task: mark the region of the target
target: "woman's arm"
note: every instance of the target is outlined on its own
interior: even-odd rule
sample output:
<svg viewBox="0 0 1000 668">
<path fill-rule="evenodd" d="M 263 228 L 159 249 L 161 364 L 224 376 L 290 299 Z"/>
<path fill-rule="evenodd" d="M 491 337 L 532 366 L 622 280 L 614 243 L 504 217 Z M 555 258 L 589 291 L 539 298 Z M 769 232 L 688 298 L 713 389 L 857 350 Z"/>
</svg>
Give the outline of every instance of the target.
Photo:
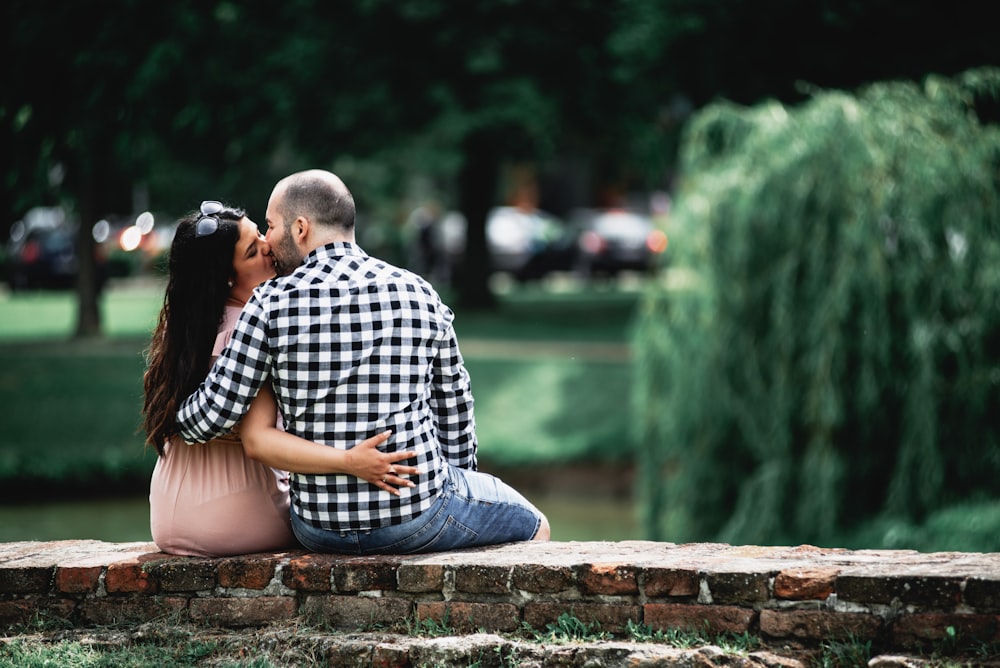
<svg viewBox="0 0 1000 668">
<path fill-rule="evenodd" d="M 397 464 L 402 460 L 416 456 L 412 451 L 388 453 L 378 450 L 378 446 L 385 442 L 392 433 L 387 431 L 358 443 L 348 451 L 312 442 L 276 428 L 277 408 L 272 389 L 266 383 L 251 404 L 248 412 L 240 424 L 240 434 L 245 452 L 251 458 L 278 469 L 307 474 L 345 473 L 357 476 L 386 491 L 399 495 L 398 486 L 413 487 L 414 483 L 400 476 L 420 474 L 416 467 Z"/>
</svg>

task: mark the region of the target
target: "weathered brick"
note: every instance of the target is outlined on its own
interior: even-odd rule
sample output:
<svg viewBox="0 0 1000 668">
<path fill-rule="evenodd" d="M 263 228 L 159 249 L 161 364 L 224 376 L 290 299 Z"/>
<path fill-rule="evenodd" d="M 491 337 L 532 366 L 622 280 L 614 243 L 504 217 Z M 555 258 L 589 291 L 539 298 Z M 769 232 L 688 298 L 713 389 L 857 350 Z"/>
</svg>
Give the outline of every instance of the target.
<svg viewBox="0 0 1000 668">
<path fill-rule="evenodd" d="M 77 626 L 151 621 L 246 626 L 311 614 L 339 628 L 404 627 L 418 615 L 437 618 L 462 633 L 482 629 L 500 632 L 516 631 L 521 619 L 544 632 L 566 612 L 605 631 L 624 631 L 630 619 L 657 628 L 690 628 L 700 631 L 758 632 L 767 645 L 815 647 L 817 640 L 851 636 L 894 650 L 916 645 L 923 651 L 959 640 L 1000 641 L 1000 555 L 867 550 L 857 551 L 702 544 L 662 545 L 642 541 L 527 544 L 415 557 L 352 557 L 295 552 L 252 555 L 212 560 L 164 555 L 137 544 L 118 546 L 92 541 L 0 545 L 0 623 L 17 630 L 19 624 L 31 623 L 37 613 L 60 617 Z M 400 665 L 421 660 L 404 642 L 378 659 L 375 645 L 356 642 L 353 649 L 364 665 Z M 284 582 L 297 585 L 295 595 L 253 598 L 244 594 L 264 593 L 280 568 Z M 841 606 L 820 605 L 830 594 L 831 580 Z M 714 603 L 696 603 L 700 585 Z M 162 594 L 161 578 L 179 594 Z M 215 580 L 234 596 L 221 598 Z M 877 606 L 865 613 L 866 603 L 889 604 L 890 610 Z M 773 587 L 772 599 L 760 600 Z"/>
<path fill-rule="evenodd" d="M 379 668 L 407 668 L 413 665 L 410 660 L 409 650 L 407 647 L 397 646 L 386 643 L 380 643 L 372 649 L 370 665 Z M 334 666 L 349 665 L 334 660 L 331 655 L 329 665 Z"/>
<path fill-rule="evenodd" d="M 336 592 L 353 592 L 373 590 L 395 590 L 397 586 L 396 572 L 401 562 L 401 558 L 388 556 L 375 556 L 371 557 L 348 557 L 337 560 L 331 566 L 331 572 Z"/>
<path fill-rule="evenodd" d="M 333 667 L 362 666 L 370 666 L 378 668 L 408 668 L 416 664 L 411 661 L 409 647 L 385 642 L 363 642 L 346 640 L 332 645 L 327 648 L 325 665 Z"/>
<path fill-rule="evenodd" d="M 845 639 L 852 637 L 864 640 L 871 640 L 877 636 L 881 628 L 881 620 L 872 614 L 822 611 L 788 610 L 764 610 L 760 611 L 759 627 L 762 634 L 783 640 L 812 641 Z"/>
<path fill-rule="evenodd" d="M 56 564 L 56 582 L 62 581 L 67 582 L 74 581 L 77 587 L 84 586 L 93 577 L 95 568 L 98 574 L 112 564 L 141 562 L 148 563 L 175 558 L 158 552 L 144 553 L 128 548 L 131 544 L 126 544 L 120 547 L 114 544 L 85 541 L 83 545 L 64 547 L 52 556 Z M 75 574 L 70 571 L 81 571 Z"/>
<path fill-rule="evenodd" d="M 454 568 L 454 582 L 456 591 L 470 593 L 485 593 L 504 594 L 509 592 L 509 585 L 512 568 L 505 566 L 460 565 Z"/>
<path fill-rule="evenodd" d="M 517 630 L 520 626 L 520 614 L 516 605 L 505 603 L 483 603 L 453 601 L 449 602 L 438 602 L 416 603 L 416 615 L 419 620 L 432 619 L 461 633 L 468 633 L 483 630 L 491 632 L 509 632 Z"/>
<path fill-rule="evenodd" d="M 515 566 L 511 574 L 511 584 L 514 588 L 534 594 L 553 594 L 570 589 L 576 584 L 572 569 L 558 566 L 545 566 L 538 564 L 525 564 L 521 566 Z"/>
<path fill-rule="evenodd" d="M 662 603 L 649 603 L 643 606 L 643 622 L 656 630 L 678 629 L 699 632 L 707 631 L 715 634 L 727 632 L 740 634 L 750 631 L 756 617 L 755 610 L 732 606 Z"/>
<path fill-rule="evenodd" d="M 840 574 L 837 578 L 835 586 L 838 600 L 864 604 L 888 604 L 898 597 L 902 588 L 902 584 L 898 579 L 875 575 Z"/>
<path fill-rule="evenodd" d="M 308 619 L 318 620 L 333 627 L 347 629 L 358 629 L 373 625 L 402 625 L 412 616 L 412 604 L 409 599 L 392 597 L 364 597 L 345 595 L 309 595 L 303 603 L 301 613 Z"/>
<path fill-rule="evenodd" d="M 961 582 L 959 578 L 945 577 L 895 576 L 878 574 L 869 576 L 841 575 L 836 579 L 836 589 L 839 600 L 863 603 L 890 604 L 895 600 L 904 604 L 913 604 L 926 607 L 952 607 L 961 601 Z"/>
<path fill-rule="evenodd" d="M 952 636 L 949 628 L 954 631 L 954 637 L 963 642 L 995 642 L 998 638 L 998 617 L 991 615 L 961 614 L 951 613 L 925 613 L 904 615 L 893 621 L 890 627 L 892 639 L 895 645 L 905 648 L 918 648 L 930 646 Z"/>
<path fill-rule="evenodd" d="M 98 586 L 103 567 L 98 565 L 88 567 L 57 567 L 55 573 L 55 588 L 57 592 L 83 594 L 96 592 Z"/>
<path fill-rule="evenodd" d="M 0 593 L 22 594 L 31 593 L 47 593 L 53 577 L 53 566 L 18 566 L 0 568 Z"/>
<path fill-rule="evenodd" d="M 276 558 L 270 558 L 259 555 L 225 558 L 217 561 L 218 584 L 223 587 L 259 590 L 266 588 L 273 578 L 280 560 Z"/>
<path fill-rule="evenodd" d="M 980 613 L 995 613 L 1000 612 L 1000 580 L 975 577 L 968 579 L 965 584 L 964 599 L 965 603 Z"/>
<path fill-rule="evenodd" d="M 589 564 L 579 568 L 576 573 L 581 591 L 588 594 L 623 595 L 631 595 L 638 594 L 638 587 L 635 567 L 625 564 Z"/>
<path fill-rule="evenodd" d="M 105 575 L 105 589 L 109 594 L 122 593 L 137 593 L 152 594 L 158 592 L 158 582 L 154 574 L 139 560 L 110 564 Z"/>
<path fill-rule="evenodd" d="M 261 626 L 276 621 L 291 619 L 296 615 L 297 607 L 294 597 L 265 596 L 249 598 L 195 598 L 190 601 L 189 608 L 190 617 L 193 622 L 228 627 Z"/>
<path fill-rule="evenodd" d="M 573 571 L 566 567 L 556 567 L 531 564 L 514 566 L 511 578 L 512 584 L 515 589 L 532 593 L 556 593 L 567 590 L 573 587 L 575 583 Z"/>
<path fill-rule="evenodd" d="M 778 573 L 774 582 L 774 593 L 777 598 L 791 600 L 825 600 L 833 593 L 837 576 L 840 572 L 840 568 L 826 567 L 805 567 L 784 570 Z"/>
<path fill-rule="evenodd" d="M 57 617 L 61 619 L 70 619 L 77 605 L 73 600 L 61 598 L 49 599 L 42 599 L 32 598 L 6 601 L 0 601 L 0 626 L 7 628 L 26 623 L 38 616 L 45 617 Z"/>
<path fill-rule="evenodd" d="M 186 610 L 187 599 L 182 597 L 132 596 L 130 597 L 110 597 L 87 599 L 80 604 L 80 613 L 82 618 L 89 623 L 100 625 L 107 625 L 127 623 L 141 623 L 161 618 L 170 617 L 181 621 Z"/>
<path fill-rule="evenodd" d="M 900 598 L 904 604 L 913 604 L 918 606 L 934 608 L 948 608 L 959 604 L 962 598 L 961 588 L 963 583 L 961 579 L 956 577 L 919 577 L 917 578 L 909 578 L 907 583 L 904 587 L 904 595 Z"/>
<path fill-rule="evenodd" d="M 331 568 L 337 557 L 326 554 L 305 554 L 291 559 L 283 571 L 283 581 L 285 585 L 292 589 L 307 591 L 327 592 L 331 590 Z"/>
<path fill-rule="evenodd" d="M 769 573 L 763 572 L 706 572 L 704 576 L 708 585 L 714 603 L 725 605 L 749 605 L 766 601 L 770 598 L 768 587 Z"/>
<path fill-rule="evenodd" d="M 165 592 L 187 592 L 211 590 L 216 586 L 216 563 L 214 559 L 191 558 L 161 561 L 146 566 L 147 570 L 153 573 L 158 582 L 160 591 Z"/>
<path fill-rule="evenodd" d="M 647 597 L 655 598 L 660 597 L 690 597 L 697 596 L 699 592 L 700 578 L 697 570 L 691 569 L 657 568 L 645 568 L 641 570 L 643 577 L 643 590 Z"/>
<path fill-rule="evenodd" d="M 398 590 L 402 592 L 415 593 L 439 592 L 443 589 L 444 575 L 444 567 L 439 564 L 412 564 L 402 563 L 396 573 Z"/>
<path fill-rule="evenodd" d="M 598 624 L 601 630 L 614 633 L 626 631 L 629 620 L 636 622 L 641 621 L 642 610 L 639 605 L 627 604 L 572 602 L 533 602 L 525 605 L 523 611 L 524 621 L 536 629 L 543 630 L 550 624 L 556 624 L 561 615 L 567 612 L 586 624 Z"/>
</svg>

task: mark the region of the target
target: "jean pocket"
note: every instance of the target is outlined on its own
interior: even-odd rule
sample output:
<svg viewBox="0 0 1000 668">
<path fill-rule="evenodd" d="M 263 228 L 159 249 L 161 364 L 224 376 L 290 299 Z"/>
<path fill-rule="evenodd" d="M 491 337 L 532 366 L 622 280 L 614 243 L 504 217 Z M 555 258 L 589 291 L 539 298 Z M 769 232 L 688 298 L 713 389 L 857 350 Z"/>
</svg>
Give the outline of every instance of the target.
<svg viewBox="0 0 1000 668">
<path fill-rule="evenodd" d="M 449 515 L 440 530 L 424 543 L 418 546 L 410 546 L 406 553 L 425 552 L 438 552 L 474 546 L 479 536 L 477 532 L 461 523 L 453 516 Z"/>
</svg>

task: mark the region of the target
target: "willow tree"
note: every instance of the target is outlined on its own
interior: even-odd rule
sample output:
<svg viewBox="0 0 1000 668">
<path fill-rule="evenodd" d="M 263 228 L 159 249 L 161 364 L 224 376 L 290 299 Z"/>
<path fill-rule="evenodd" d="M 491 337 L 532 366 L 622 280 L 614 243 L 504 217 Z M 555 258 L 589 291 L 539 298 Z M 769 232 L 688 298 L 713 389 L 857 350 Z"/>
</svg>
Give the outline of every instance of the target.
<svg viewBox="0 0 1000 668">
<path fill-rule="evenodd" d="M 917 522 L 929 512 L 956 501 L 993 496 L 1000 471 L 1000 439 L 994 414 L 1000 402 L 1000 128 L 980 122 L 975 109 L 997 105 L 1000 71 L 982 68 L 951 79 L 930 76 L 922 83 L 880 83 L 851 94 L 822 90 L 796 108 L 770 102 L 747 108 L 719 102 L 702 110 L 690 122 L 680 150 L 684 182 L 677 195 L 672 238 L 675 263 L 671 283 L 649 290 L 637 327 L 637 422 L 641 430 L 642 497 L 649 537 L 672 540 L 718 540 L 737 543 L 834 541 L 863 520 L 882 515 Z"/>
</svg>

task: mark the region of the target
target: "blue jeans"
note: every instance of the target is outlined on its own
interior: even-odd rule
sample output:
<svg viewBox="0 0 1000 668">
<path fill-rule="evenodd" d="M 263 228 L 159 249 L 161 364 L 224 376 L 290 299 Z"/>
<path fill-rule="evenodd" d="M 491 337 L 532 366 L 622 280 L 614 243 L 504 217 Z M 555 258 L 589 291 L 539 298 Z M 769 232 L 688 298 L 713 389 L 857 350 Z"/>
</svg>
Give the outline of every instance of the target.
<svg viewBox="0 0 1000 668">
<path fill-rule="evenodd" d="M 314 527 L 291 512 L 292 528 L 299 541 L 311 551 L 344 554 L 410 554 L 432 552 L 529 540 L 534 537 L 541 525 L 542 514 L 519 493 L 497 478 L 489 474 L 450 467 L 450 471 L 441 494 L 432 506 L 415 518 L 400 524 L 369 530 L 330 531 Z"/>
</svg>

